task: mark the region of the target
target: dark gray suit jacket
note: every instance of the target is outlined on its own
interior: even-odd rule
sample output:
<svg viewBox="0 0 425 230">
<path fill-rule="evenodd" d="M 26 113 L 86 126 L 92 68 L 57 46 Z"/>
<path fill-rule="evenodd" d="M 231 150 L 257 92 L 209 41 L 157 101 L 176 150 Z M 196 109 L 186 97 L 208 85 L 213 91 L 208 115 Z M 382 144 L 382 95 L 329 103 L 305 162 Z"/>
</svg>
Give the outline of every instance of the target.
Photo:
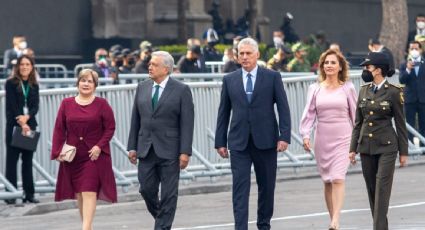
<svg viewBox="0 0 425 230">
<path fill-rule="evenodd" d="M 128 150 L 136 150 L 138 158 L 145 158 L 147 155 L 152 145 L 158 157 L 165 159 L 177 159 L 182 152 L 191 155 L 194 126 L 194 108 L 192 96 L 190 89 L 187 85 L 175 80 L 170 77 L 154 111 L 152 109 L 152 95 L 153 81 L 149 80 L 139 83 L 137 89 L 132 113 L 130 130 L 128 144 Z"/>
<path fill-rule="evenodd" d="M 215 148 L 224 147 L 228 146 L 230 150 L 242 151 L 246 148 L 249 138 L 251 134 L 254 143 L 257 148 L 262 150 L 276 148 L 278 141 L 284 141 L 290 144 L 291 130 L 290 112 L 286 95 L 281 78 L 281 76 L 278 72 L 259 67 L 258 68 L 251 104 L 248 101 L 244 89 L 242 75 L 242 69 L 239 69 L 225 76 L 224 75 L 221 95 L 221 99 L 218 113 L 217 124 L 215 139 Z M 278 112 L 279 124 L 276 119 L 275 104 Z M 230 129 L 228 134 L 229 121 L 230 123 Z M 229 115 L 232 111 L 232 116 Z"/>
</svg>

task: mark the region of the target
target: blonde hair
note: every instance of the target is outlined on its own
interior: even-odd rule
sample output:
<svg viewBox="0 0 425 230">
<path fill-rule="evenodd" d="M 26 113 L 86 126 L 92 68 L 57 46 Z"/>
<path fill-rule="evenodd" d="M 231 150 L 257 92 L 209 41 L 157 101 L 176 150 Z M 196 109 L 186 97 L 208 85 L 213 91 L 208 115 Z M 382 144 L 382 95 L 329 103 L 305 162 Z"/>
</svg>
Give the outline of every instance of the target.
<svg viewBox="0 0 425 230">
<path fill-rule="evenodd" d="M 98 79 L 99 77 L 97 72 L 91 69 L 84 69 L 82 70 L 81 70 L 78 76 L 77 82 L 76 85 L 78 86 L 81 80 L 86 77 L 89 76 L 91 76 L 92 77 L 96 88 L 98 85 Z"/>
<path fill-rule="evenodd" d="M 341 68 L 341 69 L 338 73 L 338 80 L 345 82 L 349 79 L 348 73 L 349 67 L 348 63 L 342 53 L 333 49 L 328 49 L 328 50 L 322 53 L 319 60 L 319 82 L 324 82 L 322 81 L 326 80 L 326 75 L 324 69 L 324 64 L 326 57 L 330 55 L 334 55 L 336 56 L 338 61 Z"/>
</svg>

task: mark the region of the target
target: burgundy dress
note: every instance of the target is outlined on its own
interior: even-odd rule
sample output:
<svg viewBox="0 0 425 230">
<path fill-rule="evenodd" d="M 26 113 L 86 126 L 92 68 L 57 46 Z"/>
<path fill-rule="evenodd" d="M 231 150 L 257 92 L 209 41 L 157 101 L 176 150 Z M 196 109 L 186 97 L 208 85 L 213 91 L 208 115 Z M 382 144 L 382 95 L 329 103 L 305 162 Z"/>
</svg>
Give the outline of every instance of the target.
<svg viewBox="0 0 425 230">
<path fill-rule="evenodd" d="M 104 98 L 96 97 L 92 103 L 88 105 L 80 105 L 75 101 L 75 97 L 71 97 L 63 100 L 59 109 L 54 129 L 52 146 L 51 159 L 56 159 L 59 155 L 64 143 L 75 146 L 77 150 L 75 158 L 72 162 L 61 162 L 59 168 L 56 187 L 55 197 L 55 201 L 61 201 L 67 199 L 76 199 L 76 193 L 85 192 L 97 192 L 97 198 L 103 200 L 110 202 L 117 202 L 117 196 L 116 185 L 112 165 L 109 142 L 113 136 L 115 129 L 115 121 L 112 109 Z M 91 162 L 88 151 L 96 144 L 101 150 L 101 154 L 97 160 Z"/>
</svg>

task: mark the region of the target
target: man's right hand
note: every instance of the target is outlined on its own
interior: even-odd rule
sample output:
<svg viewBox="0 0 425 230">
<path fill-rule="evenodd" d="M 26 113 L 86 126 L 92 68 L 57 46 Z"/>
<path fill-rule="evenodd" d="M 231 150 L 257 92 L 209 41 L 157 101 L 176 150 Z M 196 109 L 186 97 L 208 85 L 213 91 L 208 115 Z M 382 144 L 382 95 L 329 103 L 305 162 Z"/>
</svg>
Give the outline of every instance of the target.
<svg viewBox="0 0 425 230">
<path fill-rule="evenodd" d="M 228 151 L 226 147 L 221 147 L 217 149 L 217 153 L 223 158 L 228 158 L 229 156 Z"/>
<path fill-rule="evenodd" d="M 137 164 L 137 155 L 136 151 L 129 151 L 128 156 L 128 158 L 132 164 Z"/>
</svg>

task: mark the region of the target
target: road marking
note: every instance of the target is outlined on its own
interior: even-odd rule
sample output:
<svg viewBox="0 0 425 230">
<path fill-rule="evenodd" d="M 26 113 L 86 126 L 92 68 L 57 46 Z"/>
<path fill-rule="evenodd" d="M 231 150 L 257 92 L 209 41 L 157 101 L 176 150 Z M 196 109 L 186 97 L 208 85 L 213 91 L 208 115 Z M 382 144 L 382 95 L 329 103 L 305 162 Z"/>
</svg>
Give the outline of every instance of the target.
<svg viewBox="0 0 425 230">
<path fill-rule="evenodd" d="M 327 212 L 318 212 L 320 213 L 315 213 L 300 215 L 289 216 L 273 218 L 272 217 L 271 222 L 285 220 L 299 219 L 313 217 L 322 216 L 326 216 L 330 214 Z M 190 227 L 174 228 L 172 229 L 175 230 L 181 230 L 202 229 L 213 229 L 223 227 L 230 227 L 234 226 L 234 223 L 222 223 L 224 224 L 210 225 L 206 225 Z M 415 203 L 410 203 L 398 205 L 394 205 L 389 207 L 391 209 L 404 208 L 425 205 L 425 202 L 417 202 Z M 364 208 L 360 209 L 356 209 L 342 210 L 341 213 L 349 213 L 362 212 L 366 211 L 368 212 L 371 210 L 368 208 Z M 248 224 L 254 224 L 257 222 L 255 221 L 249 221 Z"/>
</svg>

